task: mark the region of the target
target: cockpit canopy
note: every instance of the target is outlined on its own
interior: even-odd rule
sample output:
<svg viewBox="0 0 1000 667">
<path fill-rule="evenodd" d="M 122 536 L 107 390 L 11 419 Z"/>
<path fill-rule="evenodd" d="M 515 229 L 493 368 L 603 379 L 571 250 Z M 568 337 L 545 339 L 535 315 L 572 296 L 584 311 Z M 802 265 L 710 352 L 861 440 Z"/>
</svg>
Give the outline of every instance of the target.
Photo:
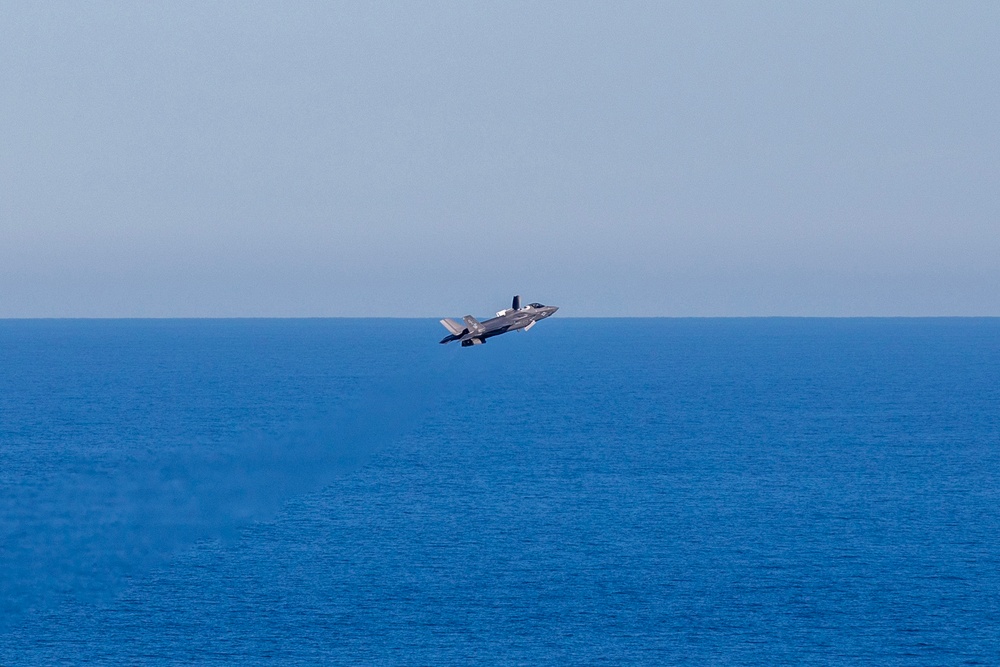
<svg viewBox="0 0 1000 667">
<path fill-rule="evenodd" d="M 540 303 L 534 302 L 529 304 L 530 307 L 537 308 L 544 308 L 545 306 Z"/>
</svg>

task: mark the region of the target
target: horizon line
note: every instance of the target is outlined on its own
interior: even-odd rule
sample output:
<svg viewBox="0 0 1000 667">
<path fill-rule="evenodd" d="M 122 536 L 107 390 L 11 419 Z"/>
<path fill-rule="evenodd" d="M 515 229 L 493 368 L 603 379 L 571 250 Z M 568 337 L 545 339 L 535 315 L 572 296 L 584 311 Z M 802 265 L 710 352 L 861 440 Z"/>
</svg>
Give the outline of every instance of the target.
<svg viewBox="0 0 1000 667">
<path fill-rule="evenodd" d="M 287 316 L 283 315 L 241 316 L 215 316 L 194 315 L 190 316 L 22 316 L 0 317 L 0 321 L 57 321 L 80 320 L 92 321 L 103 320 L 113 321 L 128 320 L 204 320 L 208 321 L 229 320 L 366 320 L 374 319 L 395 320 L 440 320 L 438 316 L 350 315 L 309 315 Z M 1000 319 L 1000 315 L 935 315 L 926 315 L 572 315 L 560 316 L 557 320 L 620 319 L 825 319 Z"/>
</svg>

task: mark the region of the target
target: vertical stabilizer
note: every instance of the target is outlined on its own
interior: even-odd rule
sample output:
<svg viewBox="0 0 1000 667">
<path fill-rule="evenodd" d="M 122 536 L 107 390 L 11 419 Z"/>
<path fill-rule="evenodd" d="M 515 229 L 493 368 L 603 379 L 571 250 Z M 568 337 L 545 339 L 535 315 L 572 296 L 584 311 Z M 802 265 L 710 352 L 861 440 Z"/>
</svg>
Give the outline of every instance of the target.
<svg viewBox="0 0 1000 667">
<path fill-rule="evenodd" d="M 520 308 L 520 296 L 516 294 L 513 298 L 512 303 L 512 309 L 515 310 L 519 310 Z"/>
<path fill-rule="evenodd" d="M 481 333 L 484 329 L 482 324 L 471 315 L 468 315 L 463 318 L 466 325 L 470 333 Z"/>
</svg>

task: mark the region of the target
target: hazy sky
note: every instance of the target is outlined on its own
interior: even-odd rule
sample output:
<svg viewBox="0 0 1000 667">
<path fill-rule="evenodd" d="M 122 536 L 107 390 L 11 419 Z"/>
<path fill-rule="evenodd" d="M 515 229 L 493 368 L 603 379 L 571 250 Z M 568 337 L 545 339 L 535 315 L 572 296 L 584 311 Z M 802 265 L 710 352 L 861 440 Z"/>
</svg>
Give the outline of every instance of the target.
<svg viewBox="0 0 1000 667">
<path fill-rule="evenodd" d="M 467 2 L 0 2 L 0 316 L 481 316 L 504 306 L 512 294 L 562 306 L 561 315 L 1000 315 L 1000 2 Z"/>
</svg>

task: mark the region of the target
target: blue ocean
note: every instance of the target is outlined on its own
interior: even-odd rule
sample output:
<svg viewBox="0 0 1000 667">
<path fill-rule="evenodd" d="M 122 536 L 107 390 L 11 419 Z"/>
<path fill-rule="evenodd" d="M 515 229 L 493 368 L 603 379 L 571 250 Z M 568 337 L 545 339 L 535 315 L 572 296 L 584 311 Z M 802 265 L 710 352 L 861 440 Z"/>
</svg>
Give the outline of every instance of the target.
<svg viewBox="0 0 1000 667">
<path fill-rule="evenodd" d="M 568 665 L 1000 665 L 1000 319 L 575 319 L 558 316 L 525 333 L 502 336 L 474 349 L 436 344 L 446 332 L 433 320 L 0 320 L 0 664 Z"/>
</svg>

